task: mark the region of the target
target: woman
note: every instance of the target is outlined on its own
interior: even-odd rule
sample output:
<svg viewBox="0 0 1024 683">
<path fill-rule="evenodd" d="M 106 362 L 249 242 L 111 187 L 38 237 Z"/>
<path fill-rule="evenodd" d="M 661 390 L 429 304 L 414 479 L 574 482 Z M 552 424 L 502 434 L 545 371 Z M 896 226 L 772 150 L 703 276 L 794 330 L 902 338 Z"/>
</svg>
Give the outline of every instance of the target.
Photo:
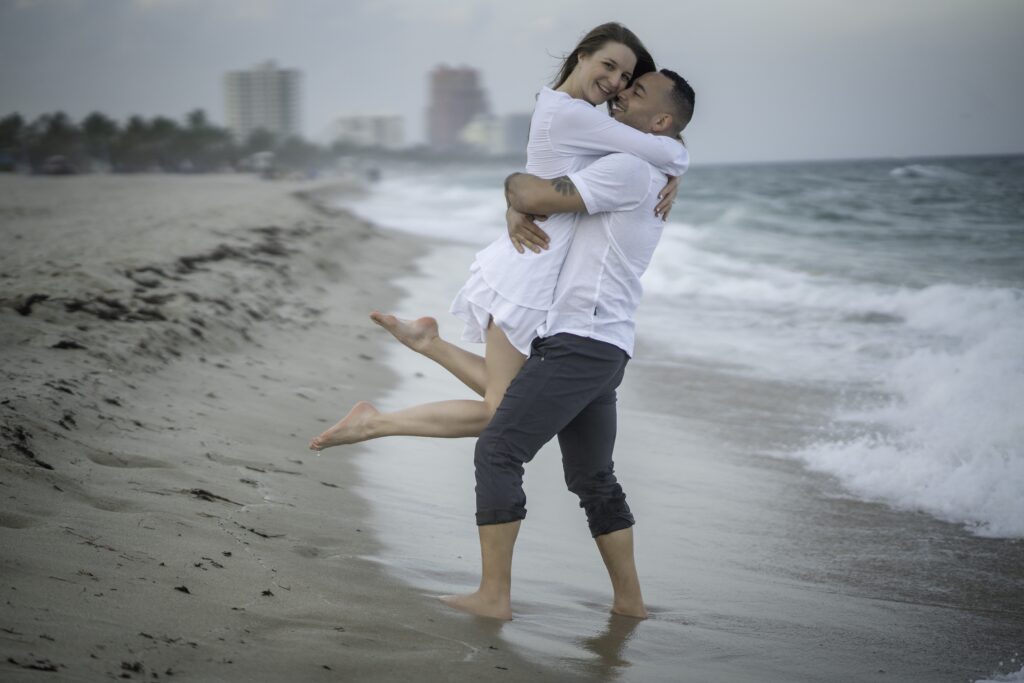
<svg viewBox="0 0 1024 683">
<path fill-rule="evenodd" d="M 560 268 L 572 239 L 574 216 L 566 214 L 551 216 L 544 225 L 551 241 L 547 251 L 520 253 L 504 235 L 476 255 L 469 279 L 454 300 L 450 311 L 466 323 L 463 340 L 487 343 L 484 358 L 439 339 L 435 320 L 430 317 L 408 322 L 375 312 L 370 317 L 411 348 L 436 361 L 484 398 L 480 401 L 455 400 L 426 404 L 391 413 L 381 413 L 368 403 L 360 402 L 344 418 L 309 443 L 312 450 L 392 435 L 447 437 L 477 436 L 489 422 L 507 388 L 524 363 L 537 330 L 550 308 Z M 665 215 L 676 193 L 677 177 L 688 169 L 689 157 L 681 142 L 640 132 L 618 122 L 593 107 L 609 102 L 638 76 L 656 69 L 653 60 L 636 35 L 618 23 L 607 23 L 590 31 L 565 60 L 553 87 L 541 90 L 531 121 L 526 172 L 545 179 L 560 178 L 581 169 L 599 157 L 614 152 L 627 152 L 650 162 L 672 178 L 662 192 L 663 201 L 655 211 Z M 526 219 L 509 208 L 509 221 Z"/>
</svg>

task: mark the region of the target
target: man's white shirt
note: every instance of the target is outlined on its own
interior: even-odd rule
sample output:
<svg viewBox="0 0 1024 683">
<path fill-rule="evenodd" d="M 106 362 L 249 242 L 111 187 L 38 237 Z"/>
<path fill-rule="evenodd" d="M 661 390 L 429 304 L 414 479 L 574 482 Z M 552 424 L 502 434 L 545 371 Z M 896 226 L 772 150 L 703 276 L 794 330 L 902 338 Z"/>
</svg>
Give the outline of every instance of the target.
<svg viewBox="0 0 1024 683">
<path fill-rule="evenodd" d="M 560 333 L 569 333 L 611 343 L 633 356 L 635 334 L 634 315 L 643 294 L 640 278 L 647 268 L 662 234 L 664 222 L 654 214 L 659 192 L 667 181 L 667 177 L 647 162 L 628 154 L 617 153 L 605 156 L 569 176 L 579 192 L 588 214 L 579 214 L 573 240 L 559 274 L 552 306 L 538 332 L 542 338 Z"/>
</svg>

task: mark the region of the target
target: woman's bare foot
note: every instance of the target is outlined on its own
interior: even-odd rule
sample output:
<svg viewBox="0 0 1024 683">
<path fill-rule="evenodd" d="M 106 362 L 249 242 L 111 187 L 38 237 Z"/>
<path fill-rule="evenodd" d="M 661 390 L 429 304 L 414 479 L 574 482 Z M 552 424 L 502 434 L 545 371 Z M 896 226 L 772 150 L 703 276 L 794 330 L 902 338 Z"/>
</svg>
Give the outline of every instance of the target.
<svg viewBox="0 0 1024 683">
<path fill-rule="evenodd" d="M 458 610 L 479 616 L 510 621 L 513 617 L 509 599 L 493 599 L 485 597 L 478 591 L 470 594 L 460 595 L 441 596 L 440 599 L 448 605 Z"/>
<path fill-rule="evenodd" d="M 437 321 L 431 317 L 423 317 L 412 321 L 400 319 L 393 315 L 373 311 L 370 315 L 371 320 L 388 331 L 400 342 L 418 353 L 425 354 L 430 346 L 439 336 Z"/>
<path fill-rule="evenodd" d="M 371 404 L 365 401 L 360 401 L 351 409 L 349 413 L 334 425 L 310 441 L 309 446 L 310 450 L 319 451 L 333 446 L 356 443 L 372 438 L 369 428 L 373 418 L 380 413 Z"/>
</svg>

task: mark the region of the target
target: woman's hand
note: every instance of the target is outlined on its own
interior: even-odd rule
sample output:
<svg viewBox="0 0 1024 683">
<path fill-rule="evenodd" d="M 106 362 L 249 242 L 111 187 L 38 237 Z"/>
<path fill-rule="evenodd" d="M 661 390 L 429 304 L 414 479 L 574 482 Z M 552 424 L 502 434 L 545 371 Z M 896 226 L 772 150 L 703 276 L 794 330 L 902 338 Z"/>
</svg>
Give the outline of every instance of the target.
<svg viewBox="0 0 1024 683">
<path fill-rule="evenodd" d="M 513 245 L 520 254 L 524 253 L 524 247 L 536 253 L 549 248 L 549 236 L 536 225 L 535 221 L 547 220 L 547 216 L 533 216 L 520 213 L 509 206 L 506 213 L 507 230 Z"/>
<path fill-rule="evenodd" d="M 654 212 L 656 217 L 660 216 L 664 222 L 666 221 L 675 199 L 678 191 L 679 181 L 679 176 L 668 176 L 668 182 L 658 195 L 660 201 L 656 206 Z"/>
</svg>

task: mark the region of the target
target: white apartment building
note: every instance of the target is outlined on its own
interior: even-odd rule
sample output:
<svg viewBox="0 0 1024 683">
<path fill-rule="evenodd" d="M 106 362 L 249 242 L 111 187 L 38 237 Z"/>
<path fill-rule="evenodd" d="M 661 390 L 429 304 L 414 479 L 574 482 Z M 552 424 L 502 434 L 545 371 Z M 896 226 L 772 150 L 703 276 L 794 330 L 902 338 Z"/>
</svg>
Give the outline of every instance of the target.
<svg viewBox="0 0 1024 683">
<path fill-rule="evenodd" d="M 280 141 L 292 135 L 301 135 L 299 103 L 300 99 L 300 71 L 293 69 L 279 69 L 273 61 L 268 61 L 249 70 L 227 72 L 224 79 L 225 107 L 228 126 L 237 141 L 243 144 L 255 130 L 262 129 L 274 134 Z"/>
<path fill-rule="evenodd" d="M 528 139 L 531 114 L 517 113 L 498 116 L 485 114 L 477 116 L 460 131 L 459 138 L 461 142 L 480 153 L 490 156 L 525 154 Z"/>
<path fill-rule="evenodd" d="M 355 147 L 370 148 L 379 148 L 393 150 L 403 147 L 404 143 L 404 119 L 397 115 L 350 115 L 337 118 L 331 128 L 331 135 L 334 142 L 341 143 Z"/>
<path fill-rule="evenodd" d="M 489 155 L 500 155 L 504 153 L 504 134 L 500 119 L 496 116 L 485 114 L 479 114 L 463 127 L 459 133 L 458 138 L 461 142 L 470 148 L 482 154 Z"/>
</svg>

